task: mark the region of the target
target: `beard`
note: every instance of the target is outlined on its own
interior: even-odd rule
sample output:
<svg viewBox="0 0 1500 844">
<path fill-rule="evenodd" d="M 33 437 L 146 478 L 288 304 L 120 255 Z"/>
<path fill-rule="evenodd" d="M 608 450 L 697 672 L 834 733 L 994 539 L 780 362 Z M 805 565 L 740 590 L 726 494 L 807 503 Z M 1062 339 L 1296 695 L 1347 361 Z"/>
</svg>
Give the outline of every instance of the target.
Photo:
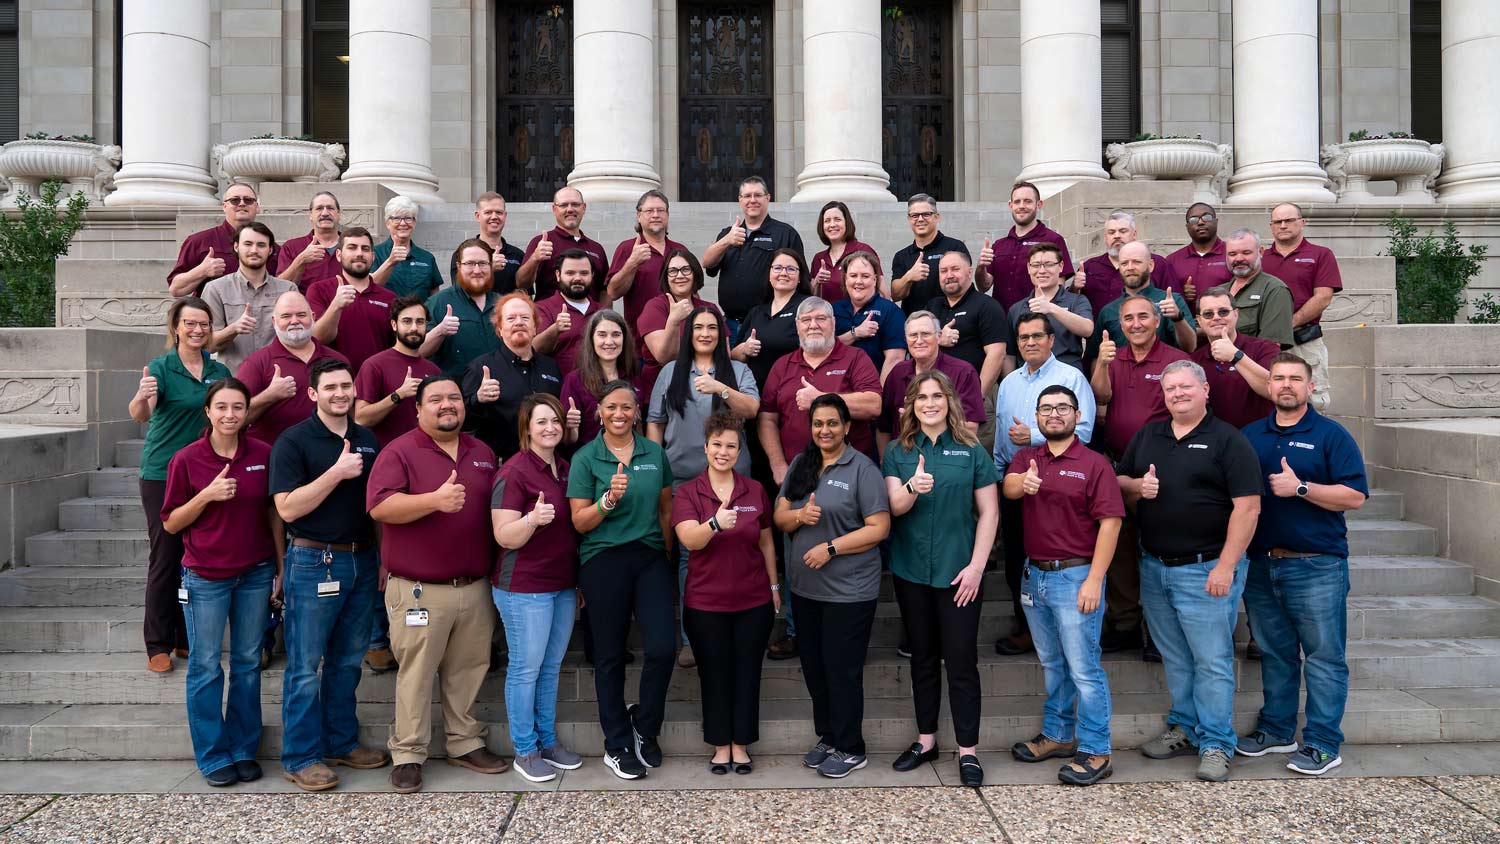
<svg viewBox="0 0 1500 844">
<path fill-rule="evenodd" d="M 308 327 L 283 329 L 276 326 L 275 332 L 278 339 L 284 346 L 297 347 L 305 345 L 312 337 L 312 329 Z"/>
<path fill-rule="evenodd" d="M 418 350 L 425 338 L 425 334 L 417 332 L 409 332 L 405 334 L 397 334 L 395 339 L 405 348 L 414 351 Z"/>
<path fill-rule="evenodd" d="M 483 279 L 477 282 L 470 278 L 466 275 L 460 274 L 458 279 L 459 285 L 464 292 L 470 295 L 479 295 L 488 294 L 493 289 L 493 277 L 491 273 L 485 273 Z"/>
<path fill-rule="evenodd" d="M 1231 274 L 1237 278 L 1246 278 L 1251 276 L 1260 269 L 1257 262 L 1256 264 L 1238 264 L 1231 266 Z"/>
<path fill-rule="evenodd" d="M 439 416 L 435 422 L 434 428 L 441 432 L 447 433 L 459 430 L 462 424 L 462 418 L 457 414 L 449 415 Z"/>
<path fill-rule="evenodd" d="M 804 353 L 816 356 L 824 355 L 832 351 L 837 340 L 832 337 L 826 337 L 822 339 L 812 338 L 799 338 L 799 345 Z"/>
<path fill-rule="evenodd" d="M 341 265 L 344 275 L 351 279 L 357 280 L 367 278 L 370 273 L 370 264 L 366 263 L 361 267 L 357 267 L 346 264 Z"/>
<path fill-rule="evenodd" d="M 583 301 L 588 297 L 589 289 L 589 284 L 584 284 L 575 286 L 565 285 L 559 288 L 565 297 L 575 302 L 579 302 Z"/>
<path fill-rule="evenodd" d="M 1076 425 L 1070 425 L 1062 430 L 1056 431 L 1043 428 L 1042 433 L 1045 439 L 1050 442 L 1056 442 L 1065 440 L 1074 435 L 1076 429 Z"/>
</svg>

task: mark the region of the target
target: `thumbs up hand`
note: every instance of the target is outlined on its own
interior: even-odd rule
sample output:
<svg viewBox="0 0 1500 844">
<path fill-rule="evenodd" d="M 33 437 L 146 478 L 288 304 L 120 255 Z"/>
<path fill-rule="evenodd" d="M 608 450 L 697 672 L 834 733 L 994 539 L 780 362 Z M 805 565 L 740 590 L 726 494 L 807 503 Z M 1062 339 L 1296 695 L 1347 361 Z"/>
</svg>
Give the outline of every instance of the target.
<svg viewBox="0 0 1500 844">
<path fill-rule="evenodd" d="M 630 254 L 626 262 L 626 266 L 633 269 L 637 268 L 650 259 L 653 254 L 653 249 L 645 240 L 643 235 L 638 234 Z"/>
<path fill-rule="evenodd" d="M 142 372 L 142 376 L 139 382 L 136 399 L 142 401 L 147 401 L 156 397 L 158 393 L 158 383 L 156 378 L 150 374 L 149 367 L 143 367 Z"/>
<path fill-rule="evenodd" d="M 334 296 L 329 305 L 329 310 L 341 311 L 355 301 L 357 293 L 346 277 L 341 276 Z"/>
<path fill-rule="evenodd" d="M 1109 331 L 1106 330 L 1098 350 L 1098 358 L 1099 362 L 1106 365 L 1115 360 L 1117 356 L 1117 347 Z"/>
<path fill-rule="evenodd" d="M 960 332 L 955 328 L 956 319 L 950 319 L 941 329 L 939 342 L 942 347 L 951 347 L 957 344 L 960 338 Z"/>
<path fill-rule="evenodd" d="M 735 221 L 726 234 L 724 239 L 729 246 L 734 247 L 743 246 L 747 239 L 748 231 L 742 216 L 736 216 Z"/>
<path fill-rule="evenodd" d="M 296 379 L 290 375 L 283 376 L 279 364 L 273 366 L 273 374 L 266 391 L 278 400 L 284 400 L 292 398 L 296 395 Z"/>
<path fill-rule="evenodd" d="M 904 277 L 909 282 L 919 281 L 927 279 L 930 273 L 930 267 L 925 260 L 925 252 L 919 252 L 916 262 L 912 266 L 907 272 Z"/>
<path fill-rule="evenodd" d="M 570 396 L 568 399 L 568 407 L 565 418 L 565 424 L 567 428 L 577 431 L 581 425 L 581 412 L 577 407 L 574 399 Z"/>
<path fill-rule="evenodd" d="M 679 325 L 690 316 L 695 306 L 691 296 L 672 301 L 668 308 L 668 325 L 674 327 Z"/>
<path fill-rule="evenodd" d="M 297 256 L 297 260 L 304 265 L 320 260 L 327 255 L 326 247 L 322 246 L 315 237 L 304 248 L 301 253 Z"/>
<path fill-rule="evenodd" d="M 422 379 L 413 375 L 412 367 L 408 366 L 405 377 L 402 384 L 395 392 L 404 399 L 409 399 L 416 395 L 417 390 L 421 383 Z"/>
<path fill-rule="evenodd" d="M 435 329 L 436 332 L 444 336 L 451 336 L 457 333 L 460 327 L 460 321 L 458 317 L 453 314 L 452 306 L 448 305 L 444 316 L 439 322 Z"/>
<path fill-rule="evenodd" d="M 818 524 L 821 518 L 821 508 L 815 504 L 815 493 L 809 495 L 808 501 L 798 512 L 798 521 L 803 525 L 809 526 Z"/>
<path fill-rule="evenodd" d="M 994 249 L 990 239 L 987 236 L 983 241 L 983 245 L 979 257 L 979 265 L 982 267 L 987 267 L 994 261 Z"/>
<path fill-rule="evenodd" d="M 346 438 L 340 455 L 328 470 L 331 476 L 341 481 L 358 479 L 363 471 L 363 455 L 351 451 L 350 443 Z"/>
<path fill-rule="evenodd" d="M 819 286 L 831 280 L 831 266 L 826 263 L 820 265 L 819 269 L 814 275 L 813 279 Z"/>
<path fill-rule="evenodd" d="M 1211 339 L 1210 351 L 1214 359 L 1221 363 L 1227 363 L 1231 361 L 1239 350 L 1232 341 L 1223 336 Z"/>
<path fill-rule="evenodd" d="M 217 278 L 223 275 L 226 269 L 226 263 L 224 259 L 216 257 L 214 249 L 210 246 L 204 258 L 200 263 L 199 268 L 206 278 Z"/>
<path fill-rule="evenodd" d="M 258 321 L 253 314 L 251 305 L 247 303 L 242 314 L 231 323 L 229 327 L 233 328 L 237 334 L 241 335 L 248 334 L 254 331 Z"/>
<path fill-rule="evenodd" d="M 226 501 L 232 499 L 236 492 L 237 480 L 227 477 L 230 467 L 227 463 L 210 484 L 200 493 L 209 501 Z"/>
<path fill-rule="evenodd" d="M 809 410 L 810 406 L 813 401 L 825 392 L 809 382 L 805 376 L 801 380 L 803 386 L 795 394 L 797 406 L 799 410 L 805 411 Z"/>
<path fill-rule="evenodd" d="M 609 499 L 608 503 L 612 505 L 617 504 L 626 492 L 629 484 L 629 476 L 625 466 L 622 462 L 617 464 L 617 470 L 610 480 L 610 485 L 606 495 Z"/>
<path fill-rule="evenodd" d="M 1018 446 L 1029 446 L 1031 443 L 1031 429 L 1018 417 L 1013 415 L 1013 423 L 1009 428 L 1008 433 L 1011 443 Z"/>
<path fill-rule="evenodd" d="M 482 366 L 482 377 L 480 385 L 476 393 L 476 401 L 483 403 L 491 403 L 499 400 L 501 393 L 501 388 L 497 379 L 492 378 L 488 366 Z"/>
<path fill-rule="evenodd" d="M 873 309 L 866 312 L 863 320 L 853 327 L 852 331 L 856 338 L 863 339 L 867 339 L 876 335 L 879 331 L 880 325 L 879 321 L 875 317 L 875 312 Z"/>
<path fill-rule="evenodd" d="M 918 495 L 930 493 L 934 486 L 934 477 L 925 469 L 925 455 L 920 455 L 915 472 L 908 482 L 914 492 Z"/>
<path fill-rule="evenodd" d="M 1159 493 L 1159 481 L 1157 477 L 1154 464 L 1150 464 L 1148 471 L 1141 481 L 1141 485 L 1140 494 L 1143 499 L 1155 499 Z"/>
<path fill-rule="evenodd" d="M 543 235 L 532 255 L 533 262 L 540 262 L 548 260 L 552 257 L 554 248 L 550 238 L 550 232 Z"/>
<path fill-rule="evenodd" d="M 555 506 L 544 502 L 544 493 L 539 493 L 537 501 L 530 515 L 530 520 L 533 527 L 543 527 L 553 522 L 555 518 Z"/>
<path fill-rule="evenodd" d="M 1197 294 L 1196 288 L 1194 284 L 1192 276 L 1188 276 L 1185 280 L 1183 284 L 1182 294 L 1185 299 L 1190 302 L 1196 300 Z"/>
<path fill-rule="evenodd" d="M 571 324 L 570 306 L 564 305 L 562 309 L 554 320 L 554 324 L 557 328 L 559 333 L 564 333 L 570 330 Z"/>
<path fill-rule="evenodd" d="M 437 510 L 447 513 L 455 513 L 461 511 L 466 500 L 465 486 L 458 482 L 456 469 L 451 472 L 449 477 L 434 493 Z"/>
<path fill-rule="evenodd" d="M 1286 457 L 1281 457 L 1281 471 L 1267 476 L 1272 493 L 1278 497 L 1295 497 L 1297 488 L 1302 483 L 1296 474 L 1289 465 Z"/>
<path fill-rule="evenodd" d="M 1082 291 L 1086 285 L 1086 275 L 1084 269 L 1080 266 L 1076 271 L 1072 280 L 1072 289 L 1075 291 Z"/>
<path fill-rule="evenodd" d="M 732 489 L 729 494 L 721 497 L 721 506 L 716 512 L 714 518 L 722 530 L 732 530 L 737 524 L 737 509 L 730 503 L 733 496 Z"/>
<path fill-rule="evenodd" d="M 1035 459 L 1029 461 L 1028 469 L 1022 480 L 1022 489 L 1024 494 L 1029 495 L 1036 495 L 1039 491 L 1042 483 L 1042 479 L 1039 473 L 1038 465 Z"/>
<path fill-rule="evenodd" d="M 408 259 L 410 252 L 410 247 L 407 245 L 394 245 L 388 260 L 394 263 L 404 262 Z"/>
<path fill-rule="evenodd" d="M 759 355 L 762 345 L 757 336 L 756 330 L 752 329 L 748 338 L 738 346 L 744 357 L 755 357 Z"/>
</svg>

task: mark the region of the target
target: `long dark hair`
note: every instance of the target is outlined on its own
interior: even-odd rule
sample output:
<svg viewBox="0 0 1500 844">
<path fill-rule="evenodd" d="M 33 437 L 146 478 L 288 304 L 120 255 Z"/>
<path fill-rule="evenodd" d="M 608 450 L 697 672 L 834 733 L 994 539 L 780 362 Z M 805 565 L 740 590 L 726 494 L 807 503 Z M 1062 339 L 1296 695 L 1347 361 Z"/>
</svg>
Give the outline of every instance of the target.
<svg viewBox="0 0 1500 844">
<path fill-rule="evenodd" d="M 693 390 L 691 383 L 691 372 L 695 357 L 692 341 L 692 327 L 699 315 L 709 313 L 714 316 L 718 325 L 720 341 L 715 348 L 712 357 L 715 377 L 727 385 L 735 380 L 729 350 L 726 322 L 717 309 L 707 306 L 699 306 L 694 308 L 682 326 L 678 352 L 672 377 L 665 395 L 666 405 L 670 412 L 677 415 L 682 415 Z M 715 413 L 724 407 L 724 400 L 716 394 L 712 399 L 712 408 Z"/>
<path fill-rule="evenodd" d="M 800 293 L 806 295 L 812 295 L 808 266 L 802 254 L 796 250 L 788 247 L 784 247 L 775 251 L 772 256 L 771 262 L 782 256 L 791 256 L 797 264 L 799 275 L 798 283 L 793 295 Z M 768 265 L 767 275 L 764 281 L 762 303 L 768 305 L 773 302 L 775 292 L 770 283 L 769 264 Z"/>
<path fill-rule="evenodd" d="M 822 460 L 820 450 L 815 440 L 811 440 L 804 449 L 793 462 L 787 478 L 785 497 L 790 501 L 801 499 L 807 496 L 815 490 L 822 471 Z M 833 407 L 845 425 L 852 423 L 852 417 L 845 401 L 838 394 L 826 393 L 813 400 L 809 408 L 808 417 L 810 427 L 812 418 L 820 408 Z"/>
<path fill-rule="evenodd" d="M 625 319 L 614 310 L 605 309 L 597 311 L 589 317 L 585 327 L 583 342 L 578 347 L 576 366 L 585 389 L 597 398 L 602 398 L 606 384 L 601 364 L 594 347 L 594 333 L 601 322 L 608 321 L 620 326 L 623 334 L 621 353 L 616 362 L 617 377 L 629 381 L 636 377 L 639 366 L 633 334 Z"/>
</svg>

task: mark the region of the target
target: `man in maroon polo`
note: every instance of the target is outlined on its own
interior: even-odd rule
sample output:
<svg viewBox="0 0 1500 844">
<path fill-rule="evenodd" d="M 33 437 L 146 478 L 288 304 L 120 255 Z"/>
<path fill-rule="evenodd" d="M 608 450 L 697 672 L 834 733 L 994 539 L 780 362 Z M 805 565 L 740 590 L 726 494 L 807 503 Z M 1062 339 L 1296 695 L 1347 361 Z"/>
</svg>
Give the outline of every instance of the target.
<svg viewBox="0 0 1500 844">
<path fill-rule="evenodd" d="M 773 366 L 763 387 L 757 424 L 760 441 L 766 453 L 777 485 L 784 481 L 789 462 L 811 442 L 809 406 L 813 400 L 824 393 L 837 393 L 844 399 L 854 423 L 848 443 L 866 455 L 874 455 L 874 439 L 870 423 L 879 415 L 881 406 L 879 373 L 862 350 L 837 342 L 831 305 L 819 297 L 810 297 L 797 306 L 796 317 L 800 348 L 779 359 Z"/>
<path fill-rule="evenodd" d="M 280 250 L 276 276 L 295 283 L 306 293 L 313 284 L 326 278 L 336 278 L 342 269 L 338 252 L 341 211 L 338 199 L 331 192 L 323 191 L 314 196 L 309 204 L 308 216 L 313 228 L 309 234 L 288 240 Z"/>
<path fill-rule="evenodd" d="M 1204 290 L 1199 297 L 1199 320 L 1206 340 L 1192 352 L 1192 359 L 1204 369 L 1209 387 L 1209 404 L 1215 416 L 1238 428 L 1266 418 L 1273 409 L 1269 388 L 1269 367 L 1280 352 L 1279 344 L 1238 332 L 1236 327 L 1239 315 L 1226 284 Z"/>
<path fill-rule="evenodd" d="M 256 219 L 260 207 L 255 190 L 247 184 L 232 184 L 225 190 L 223 202 L 224 221 L 214 227 L 191 234 L 182 242 L 177 260 L 167 277 L 168 291 L 171 296 L 200 295 L 207 282 L 238 270 L 238 261 L 233 247 L 235 234 L 239 227 Z M 277 252 L 273 245 L 267 266 L 272 268 L 276 264 Z"/>
<path fill-rule="evenodd" d="M 1308 362 L 1313 370 L 1313 390 L 1308 403 L 1319 412 L 1326 412 L 1330 403 L 1327 347 L 1322 337 L 1321 318 L 1336 292 L 1342 289 L 1341 275 L 1333 251 L 1304 239 L 1305 220 L 1299 205 L 1293 203 L 1282 203 L 1273 208 L 1271 218 L 1272 246 L 1263 252 L 1262 270 L 1282 280 L 1291 292 L 1294 311 L 1292 320 L 1294 345 L 1291 350 Z"/>
<path fill-rule="evenodd" d="M 580 249 L 586 253 L 593 267 L 594 295 L 602 295 L 609 266 L 607 255 L 602 245 L 583 234 L 581 227 L 587 208 L 580 192 L 576 188 L 564 187 L 555 193 L 552 206 L 556 227 L 533 238 L 528 244 L 523 262 L 516 274 L 517 288 L 531 293 L 535 301 L 540 301 L 551 297 L 556 291 L 556 275 L 561 254 L 571 249 Z"/>
<path fill-rule="evenodd" d="M 946 375 L 953 384 L 962 405 L 966 426 L 975 433 L 985 419 L 984 399 L 977 371 L 967 362 L 942 353 L 939 339 L 941 327 L 935 314 L 922 309 L 907 317 L 904 330 L 909 357 L 895 364 L 887 376 L 882 389 L 882 399 L 876 434 L 878 451 L 881 456 L 890 441 L 898 433 L 906 392 L 913 378 L 920 374 L 936 369 Z"/>
<path fill-rule="evenodd" d="M 1166 260 L 1175 274 L 1182 282 L 1181 294 L 1191 307 L 1196 307 L 1196 300 L 1200 291 L 1232 281 L 1232 274 L 1228 266 L 1224 241 L 1218 238 L 1218 221 L 1216 208 L 1200 201 L 1187 208 L 1185 223 L 1190 242 L 1167 256 Z"/>
<path fill-rule="evenodd" d="M 317 341 L 313 335 L 313 317 L 311 307 L 301 293 L 289 291 L 278 298 L 273 315 L 276 337 L 266 346 L 256 351 L 240 365 L 237 376 L 252 393 L 248 412 L 249 434 L 272 445 L 284 430 L 308 418 L 315 408 L 315 403 L 308 393 L 310 365 L 319 358 L 332 357 L 348 362 L 345 356 Z"/>
<path fill-rule="evenodd" d="M 502 773 L 510 763 L 486 749 L 487 726 L 475 716 L 474 704 L 490 663 L 490 643 L 496 619 L 488 578 L 495 559 L 489 502 L 499 460 L 480 440 L 461 432 L 464 419 L 463 397 L 456 380 L 440 375 L 423 380 L 416 392 L 418 427 L 393 441 L 376 457 L 365 499 L 371 517 L 382 524 L 381 558 L 388 575 L 385 591 L 392 647 L 398 661 L 395 724 L 388 743 L 394 765 L 390 784 L 400 794 L 422 789 L 422 770 L 432 738 L 431 712 L 434 680 L 440 682 L 448 763 L 483 773 Z"/>
<path fill-rule="evenodd" d="M 1138 235 L 1134 215 L 1123 211 L 1114 211 L 1107 220 L 1104 229 L 1106 252 L 1085 261 L 1083 267 L 1073 276 L 1072 289 L 1083 294 L 1089 300 L 1095 314 L 1101 313 L 1106 305 L 1120 297 L 1124 291 L 1124 282 L 1118 269 L 1120 249 L 1126 244 L 1138 240 Z M 1153 253 L 1150 257 L 1152 262 L 1151 284 L 1161 289 L 1181 293 L 1181 282 L 1165 257 Z"/>
<path fill-rule="evenodd" d="M 1008 313 L 1015 304 L 1030 297 L 1034 289 L 1027 265 L 1030 246 L 1040 243 L 1050 243 L 1059 247 L 1060 277 L 1065 280 L 1075 273 L 1064 238 L 1041 222 L 1039 218 L 1043 207 L 1038 188 L 1030 182 L 1018 182 L 1012 188 L 1009 204 L 1014 223 L 1007 234 L 982 248 L 975 274 L 975 283 L 981 292 L 990 292 Z"/>
<path fill-rule="evenodd" d="M 555 282 L 558 292 L 547 299 L 537 302 L 538 333 L 533 343 L 535 350 L 553 358 L 561 372 L 566 373 L 573 368 L 582 343 L 586 341 L 584 333 L 588 318 L 602 307 L 592 295 L 595 286 L 592 263 L 587 253 L 577 249 L 569 249 L 558 257 Z"/>
<path fill-rule="evenodd" d="M 424 300 L 416 294 L 393 301 L 390 323 L 395 339 L 394 346 L 367 358 L 358 371 L 355 384 L 356 390 L 355 422 L 372 430 L 382 447 L 416 427 L 417 417 L 415 395 L 418 384 L 427 377 L 439 374 L 442 370 L 419 353 L 426 335 L 427 317 Z"/>
<path fill-rule="evenodd" d="M 340 235 L 338 253 L 342 270 L 340 275 L 318 281 L 309 288 L 307 297 L 315 315 L 314 336 L 342 353 L 357 370 L 368 358 L 390 346 L 392 338 L 390 305 L 398 298 L 393 292 L 374 282 L 370 275 L 374 254 L 371 233 L 361 227 L 352 227 Z"/>
<path fill-rule="evenodd" d="M 629 325 L 635 326 L 647 303 L 661 293 L 660 277 L 665 257 L 671 251 L 686 247 L 668 238 L 669 204 L 666 196 L 661 190 L 651 189 L 641 195 L 636 204 L 636 236 L 625 240 L 616 246 L 611 262 L 603 302 L 624 314 Z"/>
</svg>

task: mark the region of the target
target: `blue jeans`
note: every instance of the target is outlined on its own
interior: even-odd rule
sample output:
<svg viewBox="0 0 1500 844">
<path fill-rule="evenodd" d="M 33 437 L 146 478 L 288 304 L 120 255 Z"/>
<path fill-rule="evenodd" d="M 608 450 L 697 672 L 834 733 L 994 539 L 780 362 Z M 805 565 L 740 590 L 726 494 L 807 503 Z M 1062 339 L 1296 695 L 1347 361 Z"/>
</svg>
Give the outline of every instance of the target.
<svg viewBox="0 0 1500 844">
<path fill-rule="evenodd" d="M 373 548 L 352 553 L 332 551 L 330 564 L 324 565 L 322 549 L 288 546 L 285 565 L 285 643 L 288 660 L 283 682 L 283 767 L 293 774 L 327 758 L 343 756 L 358 746 L 358 724 L 355 711 L 357 685 L 361 678 L 361 664 L 369 639 L 379 562 Z M 340 584 L 338 595 L 319 596 L 317 586 L 330 578 Z"/>
<path fill-rule="evenodd" d="M 1181 728 L 1201 753 L 1214 747 L 1232 756 L 1237 743 L 1232 724 L 1235 685 L 1233 635 L 1248 568 L 1247 558 L 1238 561 L 1228 595 L 1214 598 L 1205 591 L 1207 579 L 1218 560 L 1167 568 L 1157 557 L 1143 550 L 1140 563 L 1141 601 L 1152 638 L 1161 653 L 1172 704 L 1166 724 Z"/>
<path fill-rule="evenodd" d="M 1112 707 L 1110 693 L 1102 664 L 1099 640 L 1104 614 L 1103 589 L 1099 606 L 1084 616 L 1077 609 L 1078 594 L 1092 567 L 1082 566 L 1047 572 L 1027 563 L 1021 575 L 1021 601 L 1040 663 L 1043 667 L 1047 697 L 1044 705 L 1043 736 L 1065 744 L 1077 737 L 1080 751 L 1093 755 L 1111 754 L 1110 722 Z"/>
<path fill-rule="evenodd" d="M 1337 757 L 1344 737 L 1340 728 L 1348 693 L 1348 668 L 1345 658 L 1347 626 L 1346 600 L 1350 587 L 1348 560 L 1331 554 L 1305 558 L 1275 559 L 1268 556 L 1252 557 L 1243 595 L 1253 633 L 1262 650 L 1261 667 L 1265 701 L 1256 727 L 1279 741 L 1291 741 L 1296 729 L 1300 681 L 1305 677 L 1307 692 L 1303 744 Z"/>
<path fill-rule="evenodd" d="M 186 684 L 186 705 L 196 764 L 203 775 L 237 762 L 255 758 L 262 731 L 260 696 L 260 642 L 266 622 L 275 571 L 274 562 L 268 560 L 239 575 L 221 580 L 206 579 L 183 567 L 181 579 L 190 599 L 183 608 L 190 647 Z M 230 628 L 229 689 L 226 709 L 221 655 L 226 623 Z"/>
<path fill-rule="evenodd" d="M 509 651 L 504 691 L 510 734 L 517 756 L 557 744 L 555 728 L 560 666 L 570 641 L 575 617 L 576 591 L 572 589 L 542 593 L 516 593 L 493 588 L 493 599 L 502 621 Z"/>
</svg>

